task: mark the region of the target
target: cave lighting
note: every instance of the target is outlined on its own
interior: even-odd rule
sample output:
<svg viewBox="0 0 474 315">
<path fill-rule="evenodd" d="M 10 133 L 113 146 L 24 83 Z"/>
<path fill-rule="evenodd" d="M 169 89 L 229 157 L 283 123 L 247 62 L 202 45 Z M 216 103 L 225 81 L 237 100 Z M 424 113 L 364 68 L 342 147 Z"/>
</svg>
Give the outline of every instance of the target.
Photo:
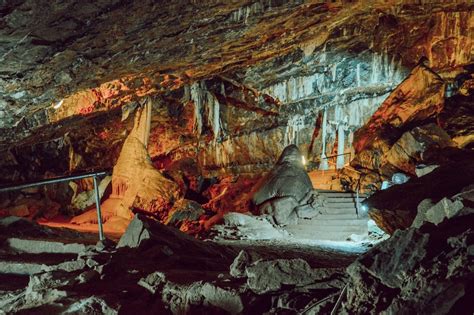
<svg viewBox="0 0 474 315">
<path fill-rule="evenodd" d="M 54 109 L 57 109 L 61 107 L 64 101 L 63 99 L 61 100 L 57 103 L 54 105 L 53 106 Z"/>
</svg>

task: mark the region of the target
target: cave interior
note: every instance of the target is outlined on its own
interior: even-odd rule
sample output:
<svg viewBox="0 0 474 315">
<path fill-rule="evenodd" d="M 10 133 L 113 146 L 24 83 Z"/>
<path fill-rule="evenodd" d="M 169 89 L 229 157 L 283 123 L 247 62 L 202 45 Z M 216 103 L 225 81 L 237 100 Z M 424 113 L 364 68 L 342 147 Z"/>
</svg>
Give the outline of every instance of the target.
<svg viewBox="0 0 474 315">
<path fill-rule="evenodd" d="M 151 1 L 0 0 L 0 314 L 474 314 L 474 5 L 473 1 L 358 0 L 202 0 Z"/>
</svg>

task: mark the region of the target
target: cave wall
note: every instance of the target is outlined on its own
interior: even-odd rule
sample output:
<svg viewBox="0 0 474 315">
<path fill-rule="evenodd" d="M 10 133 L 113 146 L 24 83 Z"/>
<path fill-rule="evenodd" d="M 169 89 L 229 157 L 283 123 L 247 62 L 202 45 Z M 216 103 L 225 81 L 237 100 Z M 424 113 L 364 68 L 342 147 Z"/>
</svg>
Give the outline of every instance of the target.
<svg viewBox="0 0 474 315">
<path fill-rule="evenodd" d="M 285 146 L 291 143 L 299 145 L 309 160 L 318 163 L 324 146 L 326 157 L 341 152 L 351 152 L 353 133 L 367 121 L 393 89 L 399 84 L 422 57 L 426 57 L 431 68 L 439 73 L 449 84 L 473 58 L 474 18 L 470 4 L 430 1 L 420 5 L 405 0 L 396 5 L 388 5 L 378 1 L 349 3 L 343 2 L 322 5 L 309 2 L 242 1 L 229 4 L 216 1 L 213 5 L 176 3 L 163 9 L 169 13 L 183 9 L 183 25 L 178 26 L 162 16 L 157 25 L 146 23 L 156 18 L 156 8 L 150 3 L 131 6 L 137 10 L 122 22 L 131 29 L 124 33 L 118 32 L 115 46 L 109 39 L 100 42 L 116 24 L 113 19 L 124 15 L 132 8 L 115 3 L 92 28 L 105 33 L 95 38 L 81 33 L 69 43 L 63 42 L 65 48 L 38 70 L 25 69 L 25 79 L 2 84 L 4 96 L 1 101 L 2 131 L 1 149 L 3 182 L 24 180 L 48 171 L 58 174 L 86 169 L 112 167 L 130 125 L 129 114 L 149 95 L 154 103 L 149 152 L 157 167 L 163 167 L 175 160 L 191 156 L 210 175 L 249 173 L 268 169 Z M 36 15 L 36 5 L 27 1 L 6 8 L 8 27 L 29 28 L 27 11 Z M 154 53 L 145 43 L 152 35 L 163 39 Z M 18 44 L 22 50 L 39 43 L 28 38 Z M 44 156 L 49 162 L 31 161 L 23 156 Z M 41 100 L 49 93 L 56 96 L 44 106 Z M 43 82 L 54 73 L 55 88 Z M 87 41 L 89 53 L 77 56 Z M 337 149 L 338 135 L 344 137 L 344 146 Z M 4 58 L 17 57 L 17 48 Z M 134 45 L 132 49 L 124 49 L 127 40 Z M 103 77 L 100 85 L 91 75 Z M 36 94 L 35 106 L 27 105 Z M 110 65 L 97 68 L 98 61 Z"/>
</svg>

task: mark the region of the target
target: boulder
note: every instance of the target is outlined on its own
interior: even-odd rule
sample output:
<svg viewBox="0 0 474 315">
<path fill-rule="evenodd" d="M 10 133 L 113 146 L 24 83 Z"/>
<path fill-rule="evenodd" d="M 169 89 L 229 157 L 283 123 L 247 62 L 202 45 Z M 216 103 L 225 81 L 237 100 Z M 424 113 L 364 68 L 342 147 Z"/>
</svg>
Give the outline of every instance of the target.
<svg viewBox="0 0 474 315">
<path fill-rule="evenodd" d="M 194 201 L 185 199 L 181 199 L 176 202 L 173 206 L 164 222 L 167 225 L 175 227 L 180 229 L 184 232 L 191 232 L 189 229 L 191 225 L 199 225 L 198 221 L 205 213 L 205 211 L 200 204 Z"/>
<path fill-rule="evenodd" d="M 285 148 L 281 154 L 276 164 L 269 173 L 264 176 L 256 185 L 253 190 L 252 197 L 252 202 L 255 207 L 258 214 L 266 216 L 273 224 L 280 225 L 295 224 L 298 217 L 297 208 L 309 203 L 309 196 L 312 192 L 313 188 L 312 183 L 303 165 L 301 152 L 296 145 L 290 145 Z M 313 212 L 317 212 L 316 208 Z"/>
<path fill-rule="evenodd" d="M 445 106 L 438 119 L 442 126 L 447 132 L 453 140 L 454 143 L 460 148 L 467 148 L 472 147 L 474 140 L 474 92 L 470 92 L 470 94 L 465 95 L 457 94 L 446 99 Z"/>
<path fill-rule="evenodd" d="M 433 205 L 430 199 L 423 200 L 418 207 L 418 213 L 411 227 L 420 227 L 423 223 L 428 222 L 438 225 L 446 219 L 449 219 L 456 216 L 462 216 L 474 213 L 474 207 L 470 207 L 467 205 L 474 206 L 474 203 L 469 199 L 474 193 L 474 189 L 472 189 L 457 195 L 452 198 L 444 198 L 437 203 Z"/>
<path fill-rule="evenodd" d="M 376 192 L 367 199 L 365 203 L 369 208 L 369 215 L 377 224 L 381 228 L 386 232 L 391 234 L 397 229 L 402 229 L 410 227 L 418 212 L 417 208 L 421 201 L 425 199 L 431 199 L 433 203 L 437 203 L 444 197 L 451 197 L 462 191 L 463 188 L 474 183 L 474 160 L 472 153 L 466 152 L 464 157 L 460 160 L 442 165 L 430 173 L 419 178 L 413 178 L 405 184 L 399 185 L 395 185 L 385 190 Z"/>
<path fill-rule="evenodd" d="M 427 174 L 428 174 L 440 166 L 435 164 L 433 165 L 432 165 L 418 164 L 415 169 L 415 173 L 417 177 L 421 177 Z"/>
<path fill-rule="evenodd" d="M 453 218 L 435 226 L 429 223 L 424 225 L 419 229 L 413 228 L 405 230 L 397 230 L 390 239 L 378 244 L 372 249 L 361 256 L 346 269 L 350 278 L 348 282 L 347 293 L 347 299 L 343 303 L 342 314 L 471 314 L 474 310 L 472 302 L 472 277 L 474 270 L 474 258 L 472 254 L 473 238 L 472 224 L 474 215 Z"/>
<path fill-rule="evenodd" d="M 184 284 L 179 284 L 171 282 L 167 282 L 164 287 L 162 293 L 162 300 L 170 309 L 173 314 L 241 314 L 244 308 L 243 303 L 238 291 L 221 287 L 211 283 L 199 281 L 188 285 Z"/>
<path fill-rule="evenodd" d="M 96 314 L 113 315 L 118 314 L 118 310 L 115 309 L 109 306 L 103 299 L 94 296 L 82 299 L 81 299 L 69 306 L 62 314 Z"/>
<path fill-rule="evenodd" d="M 131 222 L 117 244 L 117 248 L 130 249 L 136 249 L 140 251 L 152 250 L 167 257 L 174 257 L 177 259 L 189 259 L 194 256 L 209 259 L 206 264 L 210 266 L 226 263 L 230 264 L 237 252 L 224 246 L 220 246 L 211 242 L 204 242 L 196 239 L 174 228 L 164 225 L 157 221 L 142 214 L 137 214 Z"/>
<path fill-rule="evenodd" d="M 244 239 L 251 240 L 267 240 L 282 239 L 288 236 L 288 232 L 277 228 L 262 216 L 254 216 L 249 213 L 247 214 L 230 212 L 224 215 L 221 224 L 214 225 L 210 232 L 214 239 L 240 240 Z"/>
<path fill-rule="evenodd" d="M 365 125 L 354 132 L 353 146 L 356 153 L 350 165 L 360 173 L 356 176 L 345 171 L 342 180 L 345 186 L 353 190 L 372 191 L 380 189 L 382 181 L 389 179 L 394 173 L 402 170 L 411 174 L 415 174 L 415 166 L 420 159 L 421 154 L 424 150 L 420 141 L 434 141 L 439 134 L 443 134 L 443 143 L 447 141 L 446 134 L 433 124 L 429 125 L 428 130 L 422 129 L 411 130 L 416 125 L 426 125 L 433 120 L 444 107 L 444 97 L 445 83 L 441 77 L 421 62 L 411 71 L 410 75 L 394 89 Z"/>
<path fill-rule="evenodd" d="M 139 280 L 138 284 L 146 289 L 151 293 L 153 294 L 157 292 L 158 288 L 162 287 L 166 281 L 166 277 L 164 273 L 157 271 L 156 271 Z"/>
<path fill-rule="evenodd" d="M 250 290 L 259 295 L 271 292 L 276 292 L 285 287 L 313 289 L 323 289 L 342 288 L 344 284 L 343 280 L 344 276 L 341 269 L 337 268 L 328 268 L 314 269 L 304 260 L 299 258 L 291 259 L 281 259 L 265 260 L 254 253 L 249 253 L 241 251 L 230 267 L 230 273 L 234 278 L 247 278 L 247 285 Z"/>
<path fill-rule="evenodd" d="M 385 147 L 382 143 L 386 143 L 390 147 L 399 137 L 402 133 L 402 130 L 406 125 L 424 121 L 440 112 L 444 104 L 444 99 L 445 83 L 441 77 L 425 65 L 421 63 L 414 68 L 406 79 L 400 83 L 397 87 L 387 98 L 364 126 L 355 132 L 353 144 L 357 154 L 365 150 L 379 149 Z"/>
<path fill-rule="evenodd" d="M 419 164 L 422 160 L 422 154 L 428 149 L 432 147 L 443 148 L 454 145 L 453 144 L 448 134 L 441 128 L 434 124 L 429 124 L 420 127 L 416 127 L 409 131 L 404 133 L 390 149 L 387 153 L 387 157 L 386 158 L 389 163 L 410 174 L 415 175 L 416 164 Z"/>
</svg>

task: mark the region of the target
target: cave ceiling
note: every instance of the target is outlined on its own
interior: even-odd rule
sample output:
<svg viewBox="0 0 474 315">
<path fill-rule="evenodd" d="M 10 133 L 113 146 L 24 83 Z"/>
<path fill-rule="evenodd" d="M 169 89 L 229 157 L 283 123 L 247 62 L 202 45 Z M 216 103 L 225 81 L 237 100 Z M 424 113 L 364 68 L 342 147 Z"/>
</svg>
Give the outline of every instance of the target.
<svg viewBox="0 0 474 315">
<path fill-rule="evenodd" d="M 177 114 L 168 109 L 198 88 L 209 91 L 218 102 L 235 107 L 226 114 L 235 118 L 238 128 L 232 128 L 232 119 L 227 119 L 229 133 L 237 134 L 253 128 L 270 129 L 269 125 L 254 123 L 263 119 L 270 120 L 272 125 L 278 125 L 306 102 L 315 102 L 321 106 L 331 103 L 337 95 L 344 94 L 344 102 L 349 103 L 365 97 L 382 97 L 396 86 L 423 55 L 428 58 L 431 67 L 449 81 L 466 65 L 472 62 L 474 51 L 472 40 L 474 32 L 473 3 L 469 1 L 425 1 L 421 4 L 406 0 L 338 1 L 194 1 L 126 1 L 112 0 L 92 1 L 0 0 L 0 151 L 22 143 L 33 143 L 59 137 L 72 129 L 114 121 L 114 130 L 119 126 L 130 128 L 130 123 L 121 122 L 126 107 L 148 95 L 167 105 L 167 116 L 186 114 L 187 109 L 180 108 Z M 250 112 L 260 117 L 252 120 L 253 127 L 246 126 L 250 120 L 239 121 L 240 113 Z M 154 126 L 165 126 L 169 119 L 155 113 Z M 325 81 L 317 87 L 305 85 L 305 77 Z M 296 92 L 289 92 L 290 83 L 297 86 Z M 177 126 L 168 123 L 169 131 Z M 111 141 L 121 138 L 115 135 Z"/>
</svg>

